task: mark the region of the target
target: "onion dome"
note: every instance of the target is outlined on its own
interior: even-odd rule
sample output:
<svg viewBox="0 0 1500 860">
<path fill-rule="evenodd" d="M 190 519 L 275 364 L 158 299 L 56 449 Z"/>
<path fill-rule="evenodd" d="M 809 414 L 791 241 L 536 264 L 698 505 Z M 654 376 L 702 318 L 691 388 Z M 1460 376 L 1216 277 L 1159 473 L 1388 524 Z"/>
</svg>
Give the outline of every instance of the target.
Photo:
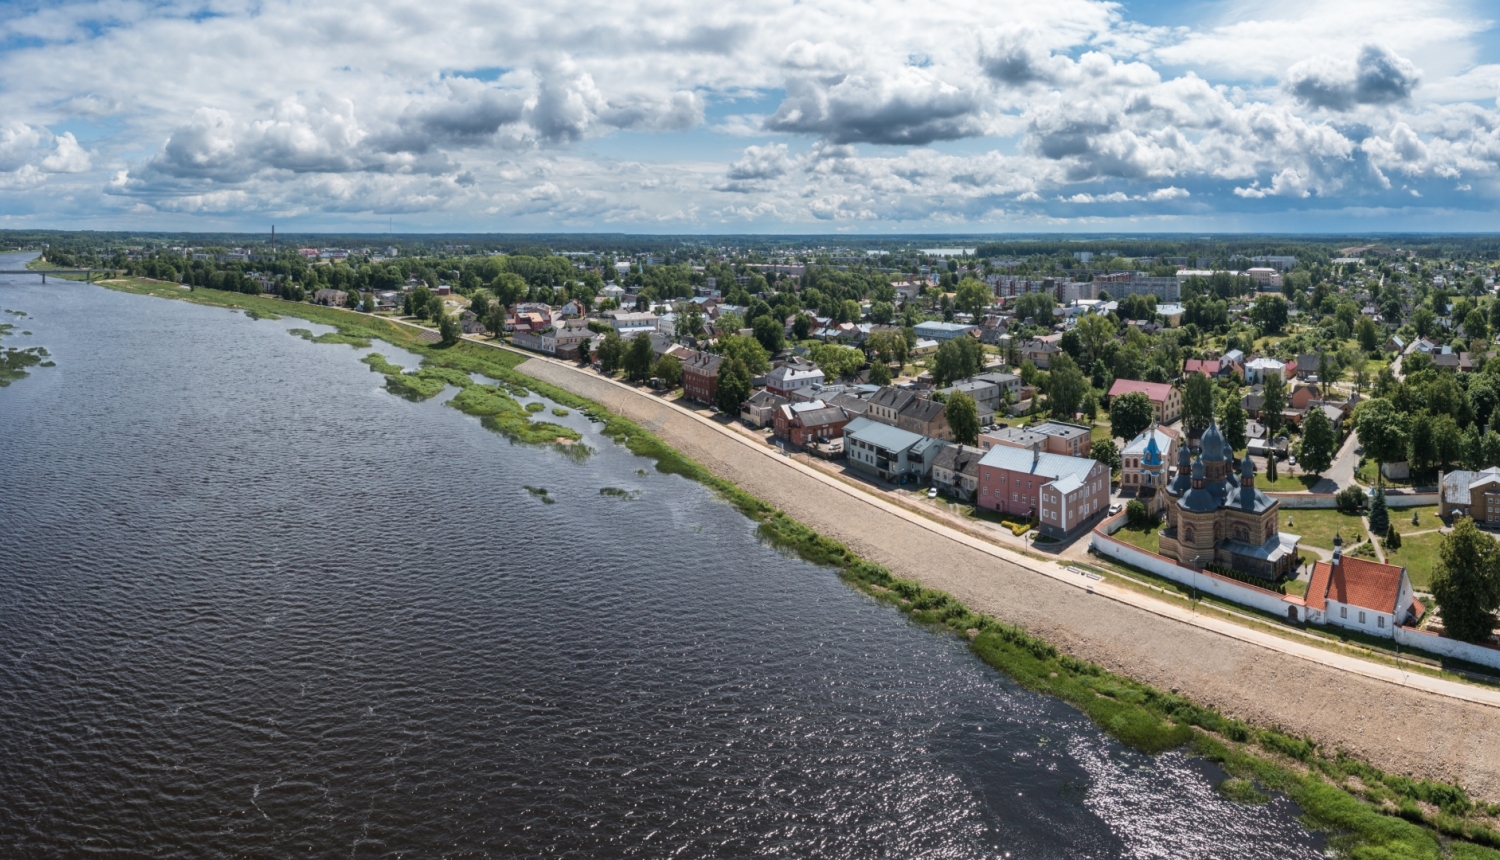
<svg viewBox="0 0 1500 860">
<path fill-rule="evenodd" d="M 1210 426 L 1205 431 L 1200 441 L 1201 455 L 1203 459 L 1219 462 L 1228 460 L 1230 455 L 1227 444 L 1222 434 L 1217 427 L 1216 422 L 1211 420 Z"/>
</svg>

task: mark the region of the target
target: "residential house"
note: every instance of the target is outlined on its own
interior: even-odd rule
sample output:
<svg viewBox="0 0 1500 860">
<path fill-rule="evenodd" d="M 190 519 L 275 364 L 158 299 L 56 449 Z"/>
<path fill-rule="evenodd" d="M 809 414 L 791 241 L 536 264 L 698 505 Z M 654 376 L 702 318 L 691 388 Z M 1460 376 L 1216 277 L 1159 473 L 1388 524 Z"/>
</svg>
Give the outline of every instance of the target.
<svg viewBox="0 0 1500 860">
<path fill-rule="evenodd" d="M 773 424 L 775 410 L 789 401 L 785 398 L 765 390 L 760 390 L 753 393 L 742 405 L 740 418 L 753 427 L 765 427 Z"/>
<path fill-rule="evenodd" d="M 616 330 L 622 338 L 628 340 L 640 333 L 645 333 L 649 334 L 657 331 L 658 318 L 656 314 L 648 312 L 622 311 L 614 311 L 607 314 L 607 320 Z"/>
<path fill-rule="evenodd" d="M 995 383 L 985 380 L 974 378 L 959 381 L 939 391 L 947 397 L 955 393 L 964 393 L 974 400 L 981 413 L 981 424 L 990 423 L 982 419 L 985 412 L 992 414 L 1001 409 L 1002 388 Z"/>
<path fill-rule="evenodd" d="M 335 307 L 343 307 L 347 301 L 348 291 L 337 289 L 318 289 L 314 294 L 313 301 L 315 303 Z"/>
<path fill-rule="evenodd" d="M 1152 515 L 1163 514 L 1168 498 L 1165 490 L 1172 475 L 1172 464 L 1176 459 L 1180 434 L 1177 430 L 1156 424 L 1139 434 L 1129 442 L 1121 453 L 1121 494 L 1141 501 Z"/>
<path fill-rule="evenodd" d="M 1107 510 L 1111 483 L 1109 467 L 1095 460 L 998 445 L 989 449 L 981 458 L 978 503 L 980 507 L 1008 514 L 1035 519 L 1041 532 L 1049 537 L 1064 538 L 1076 533 Z"/>
<path fill-rule="evenodd" d="M 518 347 L 550 355 L 556 354 L 556 329 L 549 327 L 538 331 L 516 330 L 512 336 L 512 344 Z"/>
<path fill-rule="evenodd" d="M 914 398 L 897 414 L 897 427 L 924 436 L 949 441 L 953 441 L 953 434 L 947 418 L 945 403 L 925 398 Z"/>
<path fill-rule="evenodd" d="M 1441 369 L 1445 368 L 1467 373 L 1472 372 L 1473 368 L 1470 353 L 1456 351 L 1450 346 L 1445 345 L 1433 351 L 1431 355 L 1435 367 Z"/>
<path fill-rule="evenodd" d="M 792 399 L 800 391 L 823 383 L 825 378 L 822 370 L 802 359 L 793 359 L 792 361 L 774 368 L 767 374 L 765 386 L 770 392 Z"/>
<path fill-rule="evenodd" d="M 932 465 L 932 484 L 961 499 L 970 500 L 977 495 L 979 483 L 979 464 L 984 452 L 975 447 L 962 445 L 948 445 L 942 447 L 937 453 Z"/>
<path fill-rule="evenodd" d="M 700 351 L 690 351 L 679 356 L 682 370 L 684 391 L 687 398 L 706 404 L 713 404 L 717 389 L 718 377 L 723 359 L 722 356 Z"/>
<path fill-rule="evenodd" d="M 866 416 L 875 421 L 897 427 L 899 414 L 906 406 L 917 398 L 917 394 L 910 390 L 885 385 L 869 399 Z"/>
<path fill-rule="evenodd" d="M 1308 621 L 1355 630 L 1374 636 L 1393 639 L 1395 625 L 1415 625 L 1425 613 L 1425 607 L 1416 597 L 1406 568 L 1366 559 L 1342 555 L 1342 536 L 1336 536 L 1331 562 L 1318 561 L 1314 563 L 1305 599 Z"/>
<path fill-rule="evenodd" d="M 803 403 L 786 403 L 777 408 L 773 415 L 773 435 L 799 448 L 812 442 L 838 438 L 842 437 L 844 428 L 852 418 L 839 407 L 827 405 L 821 399 Z"/>
<path fill-rule="evenodd" d="M 989 372 L 976 375 L 972 380 L 991 383 L 1010 393 L 1012 401 L 1019 399 L 1022 386 L 1022 380 L 1018 375 L 1000 372 Z"/>
<path fill-rule="evenodd" d="M 1318 377 L 1321 371 L 1323 356 L 1319 354 L 1302 354 L 1295 360 L 1295 373 L 1298 379 L 1305 380 L 1314 377 Z"/>
<path fill-rule="evenodd" d="M 903 482 L 907 479 L 919 479 L 930 472 L 930 465 L 942 443 L 899 428 L 861 417 L 853 419 L 844 427 L 845 451 L 848 463 L 853 469 L 881 479 Z"/>
<path fill-rule="evenodd" d="M 1477 523 L 1491 528 L 1500 527 L 1500 467 L 1490 467 L 1479 471 L 1459 470 L 1440 475 L 1439 515 L 1451 521 L 1456 517 L 1470 517 Z"/>
<path fill-rule="evenodd" d="M 1246 382 L 1253 384 L 1263 384 L 1267 373 L 1280 374 L 1284 380 L 1291 375 L 1287 363 L 1273 358 L 1263 357 L 1250 360 L 1244 366 L 1244 374 Z"/>
<path fill-rule="evenodd" d="M 1038 450 L 1048 453 L 1077 457 L 1088 457 L 1091 446 L 1091 429 L 1081 425 L 1049 420 L 1030 427 L 1019 427 L 1003 428 L 986 432 L 977 439 L 982 451 L 998 446 Z"/>
<path fill-rule="evenodd" d="M 560 358 L 575 360 L 579 358 L 581 343 L 592 340 L 594 333 L 588 329 L 586 321 L 579 319 L 565 321 L 561 328 L 556 329 L 555 336 L 555 354 Z"/>
<path fill-rule="evenodd" d="M 1402 353 L 1406 347 L 1406 342 L 1399 335 L 1393 335 L 1383 344 L 1382 349 L 1387 352 Z"/>
<path fill-rule="evenodd" d="M 1182 412 L 1182 394 L 1170 384 L 1145 382 L 1136 380 L 1116 379 L 1107 394 L 1110 398 L 1129 393 L 1144 393 L 1152 403 L 1154 420 L 1160 424 L 1170 424 L 1178 419 Z"/>
<path fill-rule="evenodd" d="M 1050 336 L 1026 341 L 1018 348 L 1021 361 L 1030 361 L 1036 368 L 1044 370 L 1049 369 L 1051 360 L 1061 349 L 1056 340 L 1050 339 Z"/>
</svg>

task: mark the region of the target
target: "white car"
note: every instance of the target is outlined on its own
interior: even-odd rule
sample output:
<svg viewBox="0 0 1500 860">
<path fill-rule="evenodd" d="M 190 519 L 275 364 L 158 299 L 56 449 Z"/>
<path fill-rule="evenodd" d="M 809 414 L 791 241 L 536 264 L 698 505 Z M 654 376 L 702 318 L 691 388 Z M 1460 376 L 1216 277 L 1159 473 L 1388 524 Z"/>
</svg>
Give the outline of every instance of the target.
<svg viewBox="0 0 1500 860">
<path fill-rule="evenodd" d="M 933 487 L 928 490 L 927 495 L 928 499 L 935 499 L 938 495 L 938 489 L 935 487 Z"/>
<path fill-rule="evenodd" d="M 1119 513 L 1122 509 L 1122 504 L 1116 503 L 1110 506 L 1108 510 L 1108 514 L 1112 516 Z"/>
</svg>

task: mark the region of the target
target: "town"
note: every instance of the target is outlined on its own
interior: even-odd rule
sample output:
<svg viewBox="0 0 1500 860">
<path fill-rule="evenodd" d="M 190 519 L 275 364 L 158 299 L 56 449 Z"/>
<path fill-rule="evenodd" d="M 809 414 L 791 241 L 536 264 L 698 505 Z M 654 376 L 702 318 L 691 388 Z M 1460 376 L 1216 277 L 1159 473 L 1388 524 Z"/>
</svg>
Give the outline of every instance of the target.
<svg viewBox="0 0 1500 860">
<path fill-rule="evenodd" d="M 428 329 L 431 341 L 499 343 L 617 378 L 888 500 L 1031 557 L 1088 576 L 1117 575 L 1150 588 L 1173 588 L 1252 620 L 1270 620 L 1383 648 L 1500 669 L 1493 614 L 1500 605 L 1500 548 L 1487 530 L 1500 526 L 1500 302 L 1495 295 L 1496 252 L 1489 248 L 1291 245 L 1130 242 L 1131 247 L 1025 242 L 956 247 L 687 244 L 674 248 L 487 248 L 465 245 L 358 248 L 280 247 L 272 240 L 256 247 L 47 247 L 46 265 L 100 268 L 202 288 L 266 294 L 397 318 Z"/>
</svg>

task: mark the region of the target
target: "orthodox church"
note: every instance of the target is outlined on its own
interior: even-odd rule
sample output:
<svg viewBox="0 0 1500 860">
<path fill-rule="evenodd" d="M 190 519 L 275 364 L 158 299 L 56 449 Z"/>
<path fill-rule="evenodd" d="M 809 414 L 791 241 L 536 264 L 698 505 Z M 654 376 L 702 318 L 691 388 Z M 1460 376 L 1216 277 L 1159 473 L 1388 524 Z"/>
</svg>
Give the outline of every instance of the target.
<svg viewBox="0 0 1500 860">
<path fill-rule="evenodd" d="M 1166 507 L 1168 525 L 1159 535 L 1160 553 L 1196 570 L 1212 564 L 1271 581 L 1292 576 L 1300 560 L 1296 550 L 1301 537 L 1278 532 L 1279 503 L 1255 487 L 1255 468 L 1248 454 L 1239 465 L 1238 480 L 1232 474 L 1234 462 L 1232 451 L 1214 422 L 1201 437 L 1199 456 L 1193 457 L 1185 444 L 1179 449 L 1177 474 L 1165 488 L 1170 500 Z"/>
</svg>

